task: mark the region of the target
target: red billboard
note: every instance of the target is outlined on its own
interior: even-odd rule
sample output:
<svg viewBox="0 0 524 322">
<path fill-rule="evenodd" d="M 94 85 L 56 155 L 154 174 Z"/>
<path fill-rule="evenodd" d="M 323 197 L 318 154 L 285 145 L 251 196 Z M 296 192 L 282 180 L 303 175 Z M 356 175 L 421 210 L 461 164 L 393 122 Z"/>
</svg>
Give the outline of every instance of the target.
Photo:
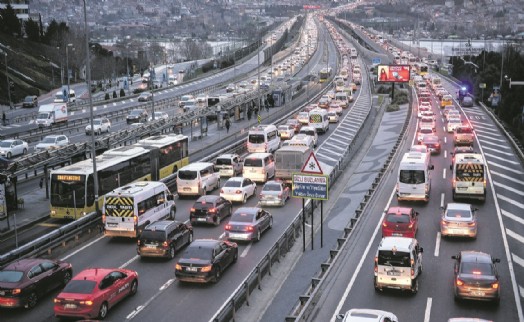
<svg viewBox="0 0 524 322">
<path fill-rule="evenodd" d="M 378 82 L 398 82 L 400 83 L 409 82 L 410 78 L 410 65 L 377 65 L 377 74 Z"/>
<path fill-rule="evenodd" d="M 319 5 L 303 5 L 303 9 L 309 10 L 312 9 L 321 9 L 321 6 Z"/>
</svg>

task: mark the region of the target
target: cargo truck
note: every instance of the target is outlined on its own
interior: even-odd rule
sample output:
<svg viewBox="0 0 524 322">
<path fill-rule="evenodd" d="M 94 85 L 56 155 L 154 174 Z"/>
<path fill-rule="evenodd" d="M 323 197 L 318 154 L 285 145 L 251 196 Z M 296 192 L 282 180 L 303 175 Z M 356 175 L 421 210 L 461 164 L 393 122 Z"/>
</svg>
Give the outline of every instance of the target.
<svg viewBox="0 0 524 322">
<path fill-rule="evenodd" d="M 62 122 L 67 122 L 68 118 L 67 103 L 61 103 L 59 104 L 49 104 L 41 105 L 38 112 L 36 123 L 39 127 L 48 127 L 54 124 Z"/>
<path fill-rule="evenodd" d="M 304 164 L 307 160 L 311 152 L 310 148 L 306 146 L 285 146 L 275 151 L 275 178 L 278 180 L 282 180 L 283 182 L 291 184 L 292 180 L 292 173 L 300 173 L 302 168 Z"/>
</svg>

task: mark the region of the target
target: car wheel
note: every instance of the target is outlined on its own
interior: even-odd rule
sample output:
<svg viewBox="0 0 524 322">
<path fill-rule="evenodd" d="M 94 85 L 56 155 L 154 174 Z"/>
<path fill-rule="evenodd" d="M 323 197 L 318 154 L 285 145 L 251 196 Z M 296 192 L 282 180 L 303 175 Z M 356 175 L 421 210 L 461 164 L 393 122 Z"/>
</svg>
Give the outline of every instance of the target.
<svg viewBox="0 0 524 322">
<path fill-rule="evenodd" d="M 259 228 L 257 231 L 257 236 L 256 234 L 255 241 L 258 242 L 259 242 L 261 238 L 261 232 Z"/>
<path fill-rule="evenodd" d="M 221 270 L 219 266 L 216 266 L 213 282 L 216 283 L 221 279 Z"/>
<path fill-rule="evenodd" d="M 383 290 L 378 286 L 377 281 L 377 277 L 374 277 L 374 283 L 373 281 L 375 291 L 377 292 L 381 291 L 380 292 Z"/>
<path fill-rule="evenodd" d="M 208 188 L 204 187 L 202 189 L 202 195 L 207 195 L 207 189 Z"/>
<path fill-rule="evenodd" d="M 242 202 L 244 205 L 247 201 L 247 194 L 244 194 Z"/>
<path fill-rule="evenodd" d="M 413 279 L 411 290 L 412 294 L 416 294 L 418 291 L 418 279 L 417 277 L 414 281 Z"/>
<path fill-rule="evenodd" d="M 108 306 L 107 302 L 103 302 L 99 310 L 98 318 L 101 320 L 105 319 L 106 315 L 107 317 L 108 310 Z"/>
<path fill-rule="evenodd" d="M 255 197 L 257 194 L 257 188 L 256 185 L 253 191 L 253 194 L 250 196 Z"/>
<path fill-rule="evenodd" d="M 191 244 L 193 240 L 193 235 L 192 231 L 189 235 L 187 245 Z"/>
<path fill-rule="evenodd" d="M 221 222 L 221 218 L 219 214 L 218 213 L 215 217 L 214 225 L 217 226 L 219 226 Z"/>
<path fill-rule="evenodd" d="M 6 156 L 8 159 L 11 159 L 12 155 L 11 152 L 8 152 Z"/>
<path fill-rule="evenodd" d="M 238 259 L 238 249 L 236 249 L 233 259 L 233 263 L 236 263 Z"/>
<path fill-rule="evenodd" d="M 110 131 L 110 127 L 108 127 L 106 132 L 109 133 Z"/>
<path fill-rule="evenodd" d="M 273 219 L 271 216 L 269 224 L 268 229 L 271 229 L 273 225 Z"/>
<path fill-rule="evenodd" d="M 97 134 L 98 135 L 100 136 L 102 132 L 101 129 L 98 129 Z"/>
<path fill-rule="evenodd" d="M 23 150 L 23 155 L 25 155 L 29 152 L 28 151 L 25 147 Z"/>
<path fill-rule="evenodd" d="M 176 212 L 176 208 L 174 207 L 173 206 L 170 210 L 168 217 L 168 219 L 173 220 L 175 219 Z"/>
<path fill-rule="evenodd" d="M 172 245 L 169 250 L 169 258 L 172 259 L 175 257 L 175 249 Z"/>
<path fill-rule="evenodd" d="M 38 297 L 36 293 L 34 292 L 33 292 L 28 296 L 27 301 L 26 308 L 31 309 L 33 308 L 37 305 L 38 301 Z"/>
<path fill-rule="evenodd" d="M 216 185 L 215 189 L 219 189 L 220 187 L 220 179 L 218 179 Z"/>
<path fill-rule="evenodd" d="M 72 277 L 72 271 L 68 270 L 66 271 L 65 272 L 63 278 L 62 285 L 64 286 L 68 284 Z"/>
<path fill-rule="evenodd" d="M 137 292 L 138 286 L 138 282 L 136 279 L 132 281 L 130 292 L 130 296 L 134 296 Z"/>
</svg>

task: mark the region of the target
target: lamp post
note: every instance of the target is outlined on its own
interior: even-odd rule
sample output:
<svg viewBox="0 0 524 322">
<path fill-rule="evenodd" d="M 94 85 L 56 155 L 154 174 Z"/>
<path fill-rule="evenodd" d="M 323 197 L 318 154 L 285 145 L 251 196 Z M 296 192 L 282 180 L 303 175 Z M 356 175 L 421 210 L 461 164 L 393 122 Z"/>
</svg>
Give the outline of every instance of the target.
<svg viewBox="0 0 524 322">
<path fill-rule="evenodd" d="M 90 57 L 89 36 L 89 32 L 87 23 L 87 19 L 86 0 L 83 0 L 84 18 L 85 39 L 86 57 L 86 75 L 88 90 L 89 105 L 90 117 L 91 133 L 94 133 L 93 113 L 93 109 L 92 94 L 90 89 L 91 81 Z M 97 214 L 99 213 L 98 194 L 98 176 L 96 166 L 95 134 L 91 135 L 91 156 L 93 164 L 93 170 L 95 209 Z"/>
<path fill-rule="evenodd" d="M 150 70 L 149 83 L 149 88 L 152 96 L 151 96 L 152 120 L 153 121 L 155 120 L 154 101 L 154 87 L 153 76 L 157 75 L 156 74 L 154 71 L 154 67 L 153 65 L 152 70 Z"/>
<path fill-rule="evenodd" d="M 68 61 L 68 48 L 72 47 L 74 45 L 70 43 L 66 45 L 66 66 L 67 84 L 67 102 L 69 102 L 70 88 L 70 77 Z"/>
<path fill-rule="evenodd" d="M 0 53 L 4 54 L 4 58 L 5 68 L 6 78 L 8 94 L 8 101 L 10 109 L 12 108 L 11 103 L 11 97 L 10 84 L 8 71 L 7 58 L 7 52 L 4 51 L 0 49 Z"/>
</svg>

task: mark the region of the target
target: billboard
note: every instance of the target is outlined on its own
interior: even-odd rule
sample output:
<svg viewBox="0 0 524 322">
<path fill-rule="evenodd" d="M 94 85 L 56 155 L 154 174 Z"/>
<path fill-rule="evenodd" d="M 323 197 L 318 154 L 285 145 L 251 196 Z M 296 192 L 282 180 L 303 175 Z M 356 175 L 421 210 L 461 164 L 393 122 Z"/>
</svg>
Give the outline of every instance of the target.
<svg viewBox="0 0 524 322">
<path fill-rule="evenodd" d="M 409 82 L 410 78 L 410 65 L 377 65 L 378 82 L 396 82 L 400 83 Z"/>
</svg>

